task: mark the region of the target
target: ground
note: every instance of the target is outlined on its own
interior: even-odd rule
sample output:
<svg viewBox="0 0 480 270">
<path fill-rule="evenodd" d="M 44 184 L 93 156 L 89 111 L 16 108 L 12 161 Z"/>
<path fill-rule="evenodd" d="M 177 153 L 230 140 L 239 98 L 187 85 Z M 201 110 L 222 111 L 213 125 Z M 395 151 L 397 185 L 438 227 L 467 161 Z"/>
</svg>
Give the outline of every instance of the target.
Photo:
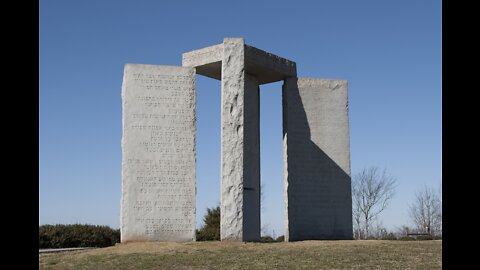
<svg viewBox="0 0 480 270">
<path fill-rule="evenodd" d="M 227 242 L 193 242 L 185 243 L 163 242 L 117 244 L 113 247 L 40 255 L 40 269 L 191 269 L 442 269 L 442 240 L 421 241 L 351 240 L 353 241 L 307 241 L 284 243 L 249 243 Z"/>
</svg>

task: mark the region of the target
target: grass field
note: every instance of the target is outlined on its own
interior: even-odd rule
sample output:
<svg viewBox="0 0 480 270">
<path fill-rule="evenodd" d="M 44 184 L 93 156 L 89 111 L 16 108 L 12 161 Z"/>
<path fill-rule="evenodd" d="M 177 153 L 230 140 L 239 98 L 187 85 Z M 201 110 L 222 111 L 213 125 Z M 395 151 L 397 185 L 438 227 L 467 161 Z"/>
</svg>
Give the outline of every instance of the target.
<svg viewBox="0 0 480 270">
<path fill-rule="evenodd" d="M 39 261 L 41 269 L 192 269 L 441 269 L 442 263 L 442 240 L 426 241 L 393 241 L 371 240 L 355 240 L 353 241 L 308 241 L 284 243 L 249 243 L 227 242 L 201 242 L 179 243 L 169 242 L 121 244 L 113 247 L 41 255 Z"/>
</svg>

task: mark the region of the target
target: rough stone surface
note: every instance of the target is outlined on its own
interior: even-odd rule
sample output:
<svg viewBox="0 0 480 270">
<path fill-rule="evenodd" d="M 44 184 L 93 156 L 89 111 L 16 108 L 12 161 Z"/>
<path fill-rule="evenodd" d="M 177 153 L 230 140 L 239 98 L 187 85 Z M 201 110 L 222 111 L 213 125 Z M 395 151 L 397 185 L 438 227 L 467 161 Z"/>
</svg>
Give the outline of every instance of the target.
<svg viewBox="0 0 480 270">
<path fill-rule="evenodd" d="M 121 242 L 138 241 L 195 241 L 195 204 L 195 128 L 195 87 L 194 78 L 195 72 L 193 68 L 134 64 L 125 65 L 122 89 L 123 125 L 122 150 L 122 190 L 121 213 Z"/>
<path fill-rule="evenodd" d="M 243 180 L 244 176 L 244 113 L 245 81 L 244 56 L 244 39 L 233 39 L 226 38 L 223 45 L 224 47 L 222 63 L 222 77 L 221 132 L 221 240 L 243 240 L 243 194 L 244 184 Z"/>
<path fill-rule="evenodd" d="M 245 50 L 254 51 L 251 47 L 244 44 L 243 38 L 226 38 L 223 43 L 183 54 L 182 59 L 182 66 L 195 67 L 198 74 L 221 80 L 222 84 L 222 127 L 221 192 L 221 240 L 254 241 L 260 239 L 260 148 L 259 103 L 259 80 L 254 76 L 247 74 Z M 268 56 L 278 62 L 281 58 L 270 55 L 257 49 L 256 54 L 260 51 L 263 56 Z M 258 63 L 265 64 L 265 58 Z M 271 66 L 277 65 L 276 61 Z M 289 67 L 293 66 L 289 62 Z"/>
<path fill-rule="evenodd" d="M 223 55 L 223 43 L 219 44 L 200 49 L 188 52 L 182 54 L 182 65 L 186 66 L 195 67 L 201 66 L 212 63 L 217 62 L 221 62 Z"/>
<path fill-rule="evenodd" d="M 288 77 L 293 77 L 297 75 L 296 70 L 296 63 L 287 59 L 281 57 L 249 45 L 245 45 L 245 54 L 246 70 L 248 74 L 255 76 L 260 84 L 272 83 L 273 82 L 280 81 Z"/>
<path fill-rule="evenodd" d="M 285 240 L 289 241 L 313 239 L 352 239 L 352 217 L 349 136 L 347 81 L 339 80 L 304 78 L 290 78 L 285 80 L 283 88 L 283 106 L 285 197 L 286 214 L 285 219 Z"/>
<path fill-rule="evenodd" d="M 221 74 L 223 54 L 223 43 L 197 50 L 185 53 L 182 56 L 182 66 L 189 67 L 196 67 L 196 73 L 205 76 L 219 80 L 221 80 Z"/>
<path fill-rule="evenodd" d="M 254 76 L 260 85 L 273 82 L 280 81 L 288 77 L 296 76 L 296 63 L 292 61 L 273 54 L 248 45 L 244 44 L 244 65 L 245 73 Z M 196 73 L 205 76 L 219 80 L 222 80 L 222 59 L 225 43 L 215 45 L 185 53 L 182 56 L 182 65 L 184 66 L 196 68 Z"/>
<path fill-rule="evenodd" d="M 223 43 L 185 53 L 182 57 L 182 67 L 126 64 L 122 90 L 123 112 L 121 242 L 157 240 L 191 241 L 195 239 L 195 73 L 220 80 L 222 87 L 221 116 L 221 240 L 255 241 L 260 239 L 260 165 L 259 85 L 284 80 L 283 93 L 283 107 L 285 198 L 285 241 L 316 239 L 352 239 L 351 192 L 347 82 L 342 80 L 296 78 L 296 66 L 294 62 L 245 44 L 244 38 L 225 38 Z"/>
</svg>

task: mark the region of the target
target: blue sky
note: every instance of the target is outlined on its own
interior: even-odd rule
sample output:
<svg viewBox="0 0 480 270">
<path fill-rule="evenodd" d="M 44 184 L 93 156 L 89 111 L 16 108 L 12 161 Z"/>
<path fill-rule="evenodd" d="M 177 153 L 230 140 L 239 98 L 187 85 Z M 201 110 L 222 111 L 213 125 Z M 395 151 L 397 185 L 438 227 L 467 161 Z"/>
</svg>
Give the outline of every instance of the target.
<svg viewBox="0 0 480 270">
<path fill-rule="evenodd" d="M 408 204 L 413 201 L 414 193 L 425 185 L 440 189 L 442 178 L 442 84 L 441 1 L 145 1 L 76 1 L 42 0 L 40 4 L 39 46 L 40 60 L 40 103 L 39 224 L 76 223 L 103 224 L 119 229 L 121 186 L 121 88 L 124 63 L 168 65 L 181 65 L 181 53 L 220 43 L 224 37 L 244 37 L 248 44 L 297 62 L 298 77 L 348 79 L 352 176 L 372 164 L 384 168 L 398 180 L 397 193 L 390 206 L 379 218 L 388 229 L 411 224 L 408 214 Z M 265 195 L 262 207 L 262 225 L 269 234 L 283 235 L 283 179 L 281 107 L 281 82 L 261 86 L 261 179 Z M 214 207 L 220 201 L 220 82 L 197 75 L 197 222 L 199 226 L 207 207 Z"/>
</svg>

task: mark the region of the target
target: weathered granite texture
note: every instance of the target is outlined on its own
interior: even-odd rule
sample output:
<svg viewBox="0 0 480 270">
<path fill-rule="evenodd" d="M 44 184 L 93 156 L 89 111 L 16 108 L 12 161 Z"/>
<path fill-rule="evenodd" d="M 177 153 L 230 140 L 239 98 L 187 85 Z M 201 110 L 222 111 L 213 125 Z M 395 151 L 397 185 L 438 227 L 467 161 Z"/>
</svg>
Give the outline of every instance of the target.
<svg viewBox="0 0 480 270">
<path fill-rule="evenodd" d="M 292 61 L 246 44 L 244 42 L 244 67 L 246 73 L 256 77 L 259 85 L 283 80 L 288 77 L 296 77 L 296 63 Z M 222 58 L 226 41 L 234 39 L 226 38 L 223 43 L 185 53 L 182 56 L 182 65 L 188 67 L 195 67 L 197 75 L 198 74 L 219 80 L 222 79 Z M 241 38 L 237 38 L 237 40 L 244 40 Z"/>
<path fill-rule="evenodd" d="M 225 38 L 223 43 L 183 54 L 182 59 L 182 66 L 195 67 L 196 73 L 202 75 L 217 79 L 222 81 L 222 98 L 221 173 L 221 240 L 255 241 L 260 239 L 260 157 L 259 102 L 259 85 L 281 80 L 290 76 L 296 76 L 296 63 L 291 61 L 245 44 L 244 38 Z"/>
<path fill-rule="evenodd" d="M 244 55 L 244 43 L 243 39 L 225 39 L 223 45 L 222 74 L 221 135 L 221 225 L 221 240 L 243 240 L 244 229 L 243 224 L 244 213 L 243 209 L 244 203 L 244 174 L 245 170 L 244 163 L 244 152 L 245 148 L 244 141 L 245 78 Z"/>
<path fill-rule="evenodd" d="M 221 80 L 221 74 L 223 54 L 223 43 L 197 50 L 185 53 L 182 56 L 182 66 L 189 67 L 196 67 L 196 73 L 205 76 L 219 80 Z"/>
<path fill-rule="evenodd" d="M 224 39 L 223 48 L 222 71 L 222 110 L 221 114 L 222 118 L 221 151 L 221 170 L 220 207 L 221 211 L 220 222 L 220 236 L 222 240 L 243 240 L 244 236 L 244 185 L 246 180 L 244 158 L 246 148 L 245 139 L 245 96 L 245 64 L 244 43 L 243 39 L 232 39 Z"/>
<path fill-rule="evenodd" d="M 285 199 L 286 214 L 285 219 L 285 241 L 321 239 L 352 239 L 352 218 L 350 162 L 347 81 L 339 80 L 304 78 L 287 78 L 283 87 L 283 108 Z"/>
<path fill-rule="evenodd" d="M 193 68 L 134 64 L 125 65 L 122 89 L 123 125 L 122 148 L 122 189 L 121 212 L 121 242 L 170 240 L 175 241 L 195 241 L 195 214 L 195 179 L 195 132 L 196 128 L 195 103 L 195 72 Z"/>
<path fill-rule="evenodd" d="M 263 84 L 270 83 L 283 80 L 288 77 L 296 76 L 296 63 L 276 55 L 272 54 L 249 45 L 245 45 L 245 62 L 247 73 L 252 75 L 256 77 L 260 85 Z"/>
<path fill-rule="evenodd" d="M 221 240 L 255 241 L 260 239 L 260 164 L 259 85 L 284 80 L 283 93 L 283 110 L 285 197 L 285 241 L 316 239 L 352 239 L 351 195 L 347 82 L 340 80 L 296 78 L 296 63 L 245 44 L 244 38 L 225 38 L 223 43 L 182 54 L 182 67 L 127 64 L 125 70 L 122 91 L 123 110 L 121 242 L 160 240 L 195 241 L 195 73 L 222 81 L 221 126 Z"/>
</svg>

